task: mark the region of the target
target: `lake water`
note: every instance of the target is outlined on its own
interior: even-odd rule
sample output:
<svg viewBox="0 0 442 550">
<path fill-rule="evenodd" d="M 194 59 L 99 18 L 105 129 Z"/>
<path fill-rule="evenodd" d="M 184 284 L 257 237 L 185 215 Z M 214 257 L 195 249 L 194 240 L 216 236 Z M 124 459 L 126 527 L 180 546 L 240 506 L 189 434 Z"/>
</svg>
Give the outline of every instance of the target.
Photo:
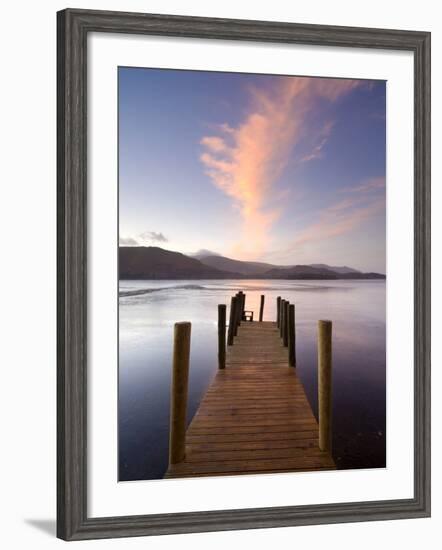
<svg viewBox="0 0 442 550">
<path fill-rule="evenodd" d="M 246 309 L 259 313 L 260 294 L 265 294 L 264 320 L 276 320 L 276 297 L 281 296 L 296 305 L 297 372 L 303 383 L 313 411 L 317 417 L 317 361 L 316 332 L 318 319 L 333 320 L 333 456 L 339 469 L 386 467 L 386 435 L 385 430 L 386 392 L 385 345 L 386 337 L 385 314 L 385 281 L 304 281 L 244 280 L 144 281 L 120 281 L 119 316 L 119 481 L 162 478 L 168 466 L 169 400 L 174 322 L 190 321 L 192 325 L 188 410 L 188 423 L 192 419 L 217 369 L 217 304 L 230 304 L 230 297 L 241 289 L 246 293 Z"/>
</svg>

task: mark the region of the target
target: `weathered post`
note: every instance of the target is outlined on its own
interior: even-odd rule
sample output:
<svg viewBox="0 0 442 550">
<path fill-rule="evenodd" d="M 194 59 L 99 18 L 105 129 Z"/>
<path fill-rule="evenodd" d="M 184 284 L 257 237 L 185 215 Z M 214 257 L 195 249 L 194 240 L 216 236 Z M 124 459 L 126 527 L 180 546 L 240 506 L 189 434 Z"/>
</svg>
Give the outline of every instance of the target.
<svg viewBox="0 0 442 550">
<path fill-rule="evenodd" d="M 295 305 L 291 303 L 289 307 L 288 332 L 289 359 L 289 365 L 296 368 L 296 341 L 295 318 Z"/>
<path fill-rule="evenodd" d="M 262 322 L 263 320 L 263 314 L 264 308 L 265 296 L 263 295 L 261 295 L 260 308 L 259 317 L 259 321 Z"/>
<path fill-rule="evenodd" d="M 231 298 L 230 312 L 229 316 L 228 337 L 227 342 L 229 346 L 233 345 L 233 344 L 235 332 L 236 314 L 237 302 L 238 301 L 236 296 L 235 296 Z"/>
<path fill-rule="evenodd" d="M 237 325 L 240 326 L 241 325 L 241 321 L 243 316 L 243 312 L 244 308 L 243 303 L 244 296 L 242 291 L 240 291 L 237 293 L 239 305 L 238 312 L 237 321 Z M 235 334 L 236 336 L 236 331 Z"/>
<path fill-rule="evenodd" d="M 332 322 L 328 320 L 320 320 L 318 323 L 318 397 L 319 419 L 319 448 L 323 451 L 331 451 L 332 441 Z"/>
<path fill-rule="evenodd" d="M 240 319 L 242 320 L 244 315 L 245 307 L 246 295 L 241 290 L 241 312 Z"/>
<path fill-rule="evenodd" d="M 284 316 L 285 306 L 284 307 L 285 299 L 281 299 L 280 306 L 280 337 L 283 338 Z"/>
<path fill-rule="evenodd" d="M 240 322 L 242 314 L 241 313 L 242 307 L 241 302 L 242 304 L 242 298 L 240 293 L 239 292 L 236 296 L 235 316 L 234 323 L 234 335 L 236 338 L 237 334 L 239 325 L 240 327 Z"/>
<path fill-rule="evenodd" d="M 288 332 L 289 318 L 288 320 L 289 314 L 289 305 L 290 305 L 289 301 L 285 301 L 284 304 L 284 318 L 283 339 L 283 343 L 285 347 L 288 347 L 288 336 L 289 330 Z"/>
<path fill-rule="evenodd" d="M 225 369 L 226 351 L 226 304 L 219 304 L 218 307 L 218 363 L 219 369 Z"/>
<path fill-rule="evenodd" d="M 279 296 L 277 297 L 276 306 L 276 313 L 277 315 L 276 322 L 278 329 L 280 325 L 280 307 L 281 297 Z"/>
<path fill-rule="evenodd" d="M 174 339 L 171 392 L 170 427 L 169 452 L 169 464 L 175 464 L 184 460 L 185 456 L 186 409 L 187 407 L 188 383 L 189 366 L 191 331 L 191 322 L 180 322 L 175 324 L 174 329 Z"/>
</svg>

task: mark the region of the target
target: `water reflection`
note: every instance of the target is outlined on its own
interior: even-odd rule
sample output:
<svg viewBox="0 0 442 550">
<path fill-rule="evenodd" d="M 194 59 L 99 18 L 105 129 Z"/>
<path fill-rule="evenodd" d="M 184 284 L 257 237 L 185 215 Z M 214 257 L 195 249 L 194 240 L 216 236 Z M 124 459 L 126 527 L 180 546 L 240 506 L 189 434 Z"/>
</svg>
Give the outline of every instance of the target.
<svg viewBox="0 0 442 550">
<path fill-rule="evenodd" d="M 170 375 L 173 326 L 176 321 L 192 321 L 191 366 L 189 384 L 188 422 L 192 418 L 216 370 L 217 333 L 216 320 L 218 303 L 229 303 L 231 295 L 241 289 L 247 294 L 247 308 L 258 312 L 261 293 L 266 295 L 264 320 L 274 320 L 276 316 L 276 297 L 280 295 L 296 304 L 297 349 L 298 371 L 313 409 L 317 414 L 316 383 L 316 320 L 327 318 L 333 320 L 333 404 L 334 426 L 333 454 L 339 468 L 385 467 L 385 281 L 237 281 L 120 281 L 119 439 L 119 480 L 157 479 L 162 477 L 167 467 Z"/>
</svg>

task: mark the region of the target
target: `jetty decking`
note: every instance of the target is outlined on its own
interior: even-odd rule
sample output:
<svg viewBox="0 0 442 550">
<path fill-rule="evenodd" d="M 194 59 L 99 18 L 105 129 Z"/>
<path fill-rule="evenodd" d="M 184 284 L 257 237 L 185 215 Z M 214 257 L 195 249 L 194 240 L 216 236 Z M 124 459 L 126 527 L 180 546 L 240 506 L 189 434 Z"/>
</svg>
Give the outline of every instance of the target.
<svg viewBox="0 0 442 550">
<path fill-rule="evenodd" d="M 289 355 L 282 339 L 279 317 L 277 322 L 240 322 L 232 345 L 228 346 L 224 364 L 217 372 L 185 434 L 183 458 L 176 463 L 171 463 L 165 476 L 169 478 L 325 470 L 335 469 L 335 465 L 329 452 L 319 448 L 319 426 L 314 416 L 295 368 L 289 365 Z"/>
</svg>

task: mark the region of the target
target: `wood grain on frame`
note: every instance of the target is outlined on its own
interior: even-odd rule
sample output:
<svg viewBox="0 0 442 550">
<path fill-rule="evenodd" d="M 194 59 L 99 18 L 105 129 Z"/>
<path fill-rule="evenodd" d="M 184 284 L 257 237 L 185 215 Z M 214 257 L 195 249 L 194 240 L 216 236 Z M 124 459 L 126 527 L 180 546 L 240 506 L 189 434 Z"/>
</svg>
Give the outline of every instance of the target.
<svg viewBox="0 0 442 550">
<path fill-rule="evenodd" d="M 57 308 L 58 324 L 57 347 L 57 536 L 66 540 L 72 540 L 228 530 L 423 517 L 430 515 L 430 33 L 424 32 L 191 17 L 68 9 L 57 13 L 57 126 L 57 266 Z M 87 518 L 87 232 L 86 218 L 87 180 L 87 79 L 87 32 L 101 32 L 231 40 L 407 50 L 414 54 L 414 120 L 415 134 L 414 151 L 415 289 L 414 350 L 415 386 L 414 499 L 198 512 L 94 518 Z"/>
</svg>

